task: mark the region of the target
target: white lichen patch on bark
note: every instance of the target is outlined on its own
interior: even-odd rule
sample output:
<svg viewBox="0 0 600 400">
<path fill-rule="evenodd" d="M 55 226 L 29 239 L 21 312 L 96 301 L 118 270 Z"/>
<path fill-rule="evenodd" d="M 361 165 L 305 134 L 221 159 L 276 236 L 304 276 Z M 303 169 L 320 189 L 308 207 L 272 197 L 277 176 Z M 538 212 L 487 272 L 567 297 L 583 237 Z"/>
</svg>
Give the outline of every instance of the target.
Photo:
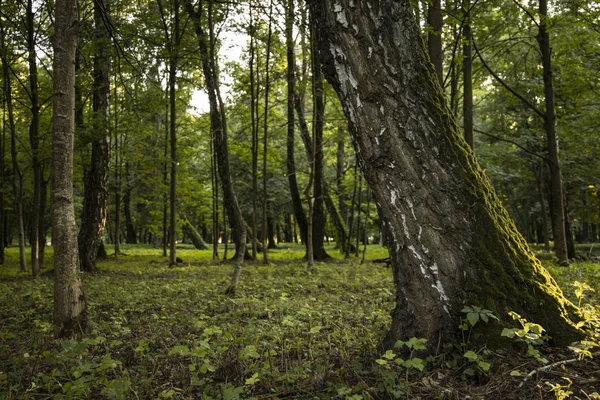
<svg viewBox="0 0 600 400">
<path fill-rule="evenodd" d="M 346 17 L 345 12 L 341 4 L 342 3 L 337 2 L 334 6 L 334 11 L 336 14 L 336 21 L 346 28 L 348 27 L 348 22 Z"/>
</svg>

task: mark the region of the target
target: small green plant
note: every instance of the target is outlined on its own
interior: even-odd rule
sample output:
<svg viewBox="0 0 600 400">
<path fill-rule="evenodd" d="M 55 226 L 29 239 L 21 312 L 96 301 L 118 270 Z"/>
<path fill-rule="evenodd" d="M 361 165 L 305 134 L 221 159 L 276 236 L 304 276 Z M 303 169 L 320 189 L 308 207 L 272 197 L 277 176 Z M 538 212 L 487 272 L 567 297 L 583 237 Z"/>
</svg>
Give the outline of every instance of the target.
<svg viewBox="0 0 600 400">
<path fill-rule="evenodd" d="M 426 350 L 427 339 L 412 338 L 406 342 L 399 340 L 394 344 L 394 348 L 399 349 L 405 347 L 410 351 L 408 359 L 404 359 L 399 356 L 391 349 L 387 351 L 375 362 L 382 367 L 381 374 L 383 378 L 385 391 L 395 398 L 400 398 L 410 392 L 409 374 L 417 370 L 422 372 L 426 366 L 427 360 L 415 356 L 415 352 L 421 350 Z M 404 370 L 404 382 L 398 381 L 399 372 Z"/>
<path fill-rule="evenodd" d="M 577 323 L 577 327 L 585 330 L 587 334 L 585 339 L 573 346 L 569 346 L 569 349 L 575 352 L 580 361 L 586 357 L 592 357 L 592 350 L 595 348 L 600 347 L 600 307 L 587 304 L 582 305 L 583 298 L 586 291 L 595 291 L 588 284 L 575 281 L 572 285 L 576 287 L 575 294 L 578 300 L 579 313 L 582 319 Z"/>
<path fill-rule="evenodd" d="M 469 342 L 474 328 L 480 321 L 487 323 L 492 319 L 498 321 L 498 318 L 489 310 L 474 305 L 470 306 L 466 306 L 460 311 L 466 316 L 461 318 L 459 327 L 462 332 L 462 343 L 463 351 L 467 351 Z M 467 334 L 465 338 L 465 333 Z"/>
<path fill-rule="evenodd" d="M 559 384 L 554 384 L 550 382 L 544 382 L 551 387 L 550 391 L 554 393 L 556 400 L 563 400 L 569 398 L 573 393 L 573 391 L 569 390 L 573 382 L 568 378 L 562 376 L 562 379 L 566 380 L 567 384 L 563 385 Z"/>
<path fill-rule="evenodd" d="M 521 327 L 519 328 L 504 328 L 502 331 L 501 336 L 513 338 L 519 342 L 522 342 L 526 347 L 526 353 L 545 365 L 549 361 L 542 356 L 539 350 L 534 347 L 545 344 L 545 338 L 543 334 L 544 330 L 541 325 L 529 322 L 518 314 L 512 311 L 508 313 L 512 318 L 520 323 Z"/>
</svg>

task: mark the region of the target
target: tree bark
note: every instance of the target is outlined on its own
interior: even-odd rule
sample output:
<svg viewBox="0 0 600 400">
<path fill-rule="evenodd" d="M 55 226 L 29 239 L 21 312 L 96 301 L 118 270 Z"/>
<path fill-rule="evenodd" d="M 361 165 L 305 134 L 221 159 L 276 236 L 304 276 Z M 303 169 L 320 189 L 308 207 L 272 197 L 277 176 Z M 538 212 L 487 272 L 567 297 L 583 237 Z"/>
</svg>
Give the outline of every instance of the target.
<svg viewBox="0 0 600 400">
<path fill-rule="evenodd" d="M 13 103 L 10 66 L 6 52 L 7 52 L 5 33 L 3 25 L 0 25 L 2 50 L 1 52 L 4 89 L 8 119 L 8 126 L 10 134 L 10 143 L 12 163 L 12 185 L 15 207 L 19 247 L 19 264 L 21 272 L 25 272 L 27 268 L 26 264 L 25 243 L 25 234 L 23 216 L 23 176 L 18 164 L 16 142 L 16 131 L 13 107 Z"/>
<path fill-rule="evenodd" d="M 313 177 L 313 193 L 314 203 L 312 213 L 312 230 L 313 256 L 315 260 L 322 261 L 330 257 L 325 250 L 323 241 L 325 233 L 326 218 L 324 210 L 323 192 L 324 176 L 323 135 L 325 107 L 323 89 L 323 78 L 320 67 L 321 63 L 320 56 L 317 45 L 318 29 L 312 29 L 311 34 L 311 50 L 312 72 L 313 98 L 313 157 L 314 162 Z"/>
<path fill-rule="evenodd" d="M 437 346 L 456 342 L 460 337 L 459 325 L 462 307 L 473 304 L 490 309 L 503 321 L 508 321 L 507 311 L 512 310 L 543 326 L 559 345 L 581 336 L 568 317 L 575 307 L 563 297 L 560 288 L 529 249 L 500 202 L 459 131 L 428 58 L 408 0 L 372 0 L 367 3 L 350 0 L 311 0 L 314 23 L 320 30 L 320 49 L 325 73 L 340 97 L 365 178 L 372 190 L 380 213 L 391 235 L 390 252 L 396 286 L 396 303 L 386 344 L 413 337 L 428 338 L 428 351 L 434 352 Z"/>
<path fill-rule="evenodd" d="M 346 227 L 340 214 L 336 207 L 334 202 L 326 186 L 325 185 L 324 198 L 325 204 L 329 215 L 333 223 L 334 227 L 336 231 L 336 243 L 339 244 L 341 252 L 346 255 L 347 242 L 348 234 L 346 230 Z M 349 251 L 354 252 L 354 248 Z"/>
<path fill-rule="evenodd" d="M 110 135 L 109 118 L 109 100 L 110 90 L 109 75 L 110 61 L 108 52 L 110 47 L 110 37 L 105 24 L 109 9 L 106 0 L 94 0 L 94 22 L 95 26 L 92 101 L 93 116 L 92 131 L 93 137 L 90 166 L 85 170 L 82 222 L 78 237 L 79 254 L 82 270 L 89 272 L 97 269 L 95 263 L 106 223 L 108 196 L 108 182 L 110 151 L 109 146 Z"/>
<path fill-rule="evenodd" d="M 126 186 L 125 193 L 123 198 L 126 229 L 126 244 L 137 244 L 137 237 L 133 221 L 131 210 L 131 196 L 132 192 L 131 179 L 129 168 L 129 163 L 125 161 L 125 170 Z"/>
<path fill-rule="evenodd" d="M 39 153 L 39 145 L 40 115 L 38 81 L 35 34 L 35 16 L 33 10 L 32 0 L 28 0 L 26 11 L 27 33 L 28 63 L 29 61 L 29 95 L 31 103 L 31 120 L 29 128 L 29 136 L 32 154 L 33 186 L 30 227 L 31 261 L 32 275 L 36 275 L 40 272 L 39 255 L 39 237 L 40 215 L 40 206 L 41 186 L 42 182 L 41 165 Z"/>
<path fill-rule="evenodd" d="M 203 238 L 200 234 L 187 218 L 183 217 L 183 228 L 184 232 L 190 239 L 192 243 L 197 250 L 207 250 L 208 248 Z"/>
<path fill-rule="evenodd" d="M 472 150 L 474 147 L 473 128 L 473 93 L 472 70 L 472 35 L 470 19 L 471 0 L 464 0 L 463 5 L 463 10 L 465 18 L 463 29 L 464 34 L 463 55 L 463 128 L 465 140 Z"/>
<path fill-rule="evenodd" d="M 55 336 L 60 337 L 72 337 L 80 334 L 86 329 L 86 302 L 79 274 L 79 260 L 77 242 L 77 231 L 74 212 L 73 181 L 73 160 L 75 93 L 75 54 L 77 39 L 77 9 L 76 0 L 56 0 L 53 72 L 54 76 L 52 155 L 52 218 L 54 254 L 54 318 Z"/>
<path fill-rule="evenodd" d="M 542 56 L 543 77 L 544 85 L 545 104 L 546 108 L 544 116 L 544 126 L 547 138 L 548 158 L 551 180 L 552 212 L 552 218 L 554 237 L 555 252 L 560 264 L 568 264 L 568 257 L 565 226 L 564 203 L 561 170 L 560 169 L 558 135 L 556 129 L 556 115 L 553 85 L 553 79 L 550 40 L 548 32 L 548 11 L 547 0 L 539 0 L 539 11 L 540 17 L 539 30 L 537 38 Z"/>
<path fill-rule="evenodd" d="M 208 36 L 201 22 L 203 11 L 201 2 L 197 11 L 190 0 L 185 0 L 185 6 L 193 22 L 198 40 L 203 73 L 210 106 L 210 112 L 211 130 L 214 134 L 215 139 L 214 143 L 216 155 L 218 171 L 222 186 L 224 207 L 231 225 L 236 247 L 235 264 L 231 282 L 227 292 L 234 293 L 238 284 L 246 249 L 247 225 L 242 215 L 233 186 L 230 171 L 228 145 L 228 139 L 225 108 L 219 92 L 218 75 L 216 67 L 214 35 L 212 23 L 213 1 L 209 0 L 209 6 L 207 11 L 209 31 Z"/>
<path fill-rule="evenodd" d="M 307 241 L 307 236 L 308 222 L 303 207 L 297 180 L 295 157 L 295 100 L 297 96 L 295 86 L 296 81 L 295 74 L 295 62 L 293 32 L 293 27 L 295 11 L 294 0 L 288 0 L 286 11 L 286 50 L 287 68 L 286 72 L 287 90 L 287 140 L 286 144 L 287 152 L 286 169 L 294 214 L 299 229 L 302 242 L 306 245 Z"/>
</svg>

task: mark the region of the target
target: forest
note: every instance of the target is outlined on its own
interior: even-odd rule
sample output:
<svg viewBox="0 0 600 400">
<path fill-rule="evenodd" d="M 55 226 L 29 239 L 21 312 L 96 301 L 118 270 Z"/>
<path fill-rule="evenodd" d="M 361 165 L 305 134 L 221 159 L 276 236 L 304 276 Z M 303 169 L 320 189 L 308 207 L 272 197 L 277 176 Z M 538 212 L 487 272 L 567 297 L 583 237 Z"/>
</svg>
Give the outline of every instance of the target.
<svg viewBox="0 0 600 400">
<path fill-rule="evenodd" d="M 0 399 L 600 399 L 600 75 L 600 5 L 587 0 L 0 0 L 0 44 L 2 120 L 0 142 Z"/>
</svg>

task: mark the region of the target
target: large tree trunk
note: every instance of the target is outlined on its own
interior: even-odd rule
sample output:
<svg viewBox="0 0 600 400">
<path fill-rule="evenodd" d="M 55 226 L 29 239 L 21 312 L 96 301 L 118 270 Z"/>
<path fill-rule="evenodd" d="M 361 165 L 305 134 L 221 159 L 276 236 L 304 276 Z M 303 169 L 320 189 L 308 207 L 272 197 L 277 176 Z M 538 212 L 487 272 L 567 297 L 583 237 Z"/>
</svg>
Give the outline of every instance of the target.
<svg viewBox="0 0 600 400">
<path fill-rule="evenodd" d="M 73 181 L 73 159 L 75 92 L 75 54 L 77 38 L 77 9 L 76 0 L 56 0 L 54 48 L 54 77 L 52 155 L 52 218 L 54 254 L 54 319 L 55 333 L 57 337 L 71 337 L 82 333 L 86 325 L 86 303 L 82 285 L 79 276 L 79 260 L 77 242 L 77 231 L 74 212 Z"/>
<path fill-rule="evenodd" d="M 92 126 L 94 139 L 92 143 L 91 159 L 89 167 L 85 170 L 82 222 L 78 237 L 79 253 L 82 271 L 96 271 L 96 259 L 106 223 L 107 211 L 109 163 L 110 154 L 109 145 L 110 136 L 109 127 L 109 96 L 110 92 L 109 75 L 109 58 L 110 38 L 105 26 L 105 19 L 108 12 L 108 6 L 105 0 L 94 0 L 94 20 L 95 24 L 93 86 L 92 92 L 93 122 Z"/>
<path fill-rule="evenodd" d="M 350 0 L 311 0 L 315 26 L 319 27 L 320 50 L 325 73 L 340 97 L 364 175 L 372 190 L 381 216 L 391 234 L 390 253 L 396 286 L 396 302 L 387 343 L 417 337 L 429 339 L 429 350 L 434 351 L 437 346 L 455 342 L 461 336 L 458 329 L 462 307 L 473 304 L 488 308 L 504 321 L 508 320 L 507 311 L 512 310 L 543 326 L 558 344 L 565 344 L 580 335 L 567 315 L 575 307 L 564 298 L 559 287 L 530 250 L 503 207 L 456 126 L 425 50 L 408 0 L 372 0 L 367 3 Z"/>
<path fill-rule="evenodd" d="M 547 0 L 539 0 L 539 11 L 540 17 L 539 30 L 537 38 L 542 56 L 543 75 L 545 102 L 546 109 L 544 119 L 544 126 L 547 138 L 548 158 L 551 180 L 552 212 L 552 220 L 554 235 L 555 252 L 560 264 L 568 264 L 568 257 L 565 226 L 565 211 L 563 194 L 562 179 L 560 168 L 558 137 L 556 130 L 556 117 L 551 58 L 551 51 L 549 35 L 547 30 L 549 24 L 548 19 Z"/>
</svg>

